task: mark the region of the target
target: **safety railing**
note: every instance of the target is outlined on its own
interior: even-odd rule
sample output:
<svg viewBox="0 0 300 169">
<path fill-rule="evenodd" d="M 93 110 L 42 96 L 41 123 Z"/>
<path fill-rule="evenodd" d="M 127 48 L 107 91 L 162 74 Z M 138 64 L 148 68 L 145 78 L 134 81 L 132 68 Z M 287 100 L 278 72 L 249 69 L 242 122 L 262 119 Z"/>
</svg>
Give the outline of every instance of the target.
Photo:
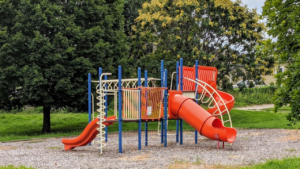
<svg viewBox="0 0 300 169">
<path fill-rule="evenodd" d="M 124 120 L 129 119 L 138 119 L 149 120 L 160 119 L 161 115 L 163 98 L 165 88 L 155 87 L 138 87 L 140 88 L 130 89 L 122 89 L 123 91 L 123 107 L 123 113 L 122 115 Z"/>
<path fill-rule="evenodd" d="M 217 91 L 211 86 L 207 83 L 203 81 L 198 79 L 196 80 L 184 77 L 184 79 L 189 80 L 187 81 L 193 82 L 197 84 L 197 88 L 195 90 L 195 97 L 196 97 L 200 87 L 202 92 L 198 98 L 193 98 L 196 100 L 202 102 L 200 103 L 208 104 L 208 108 L 211 109 L 217 109 L 211 114 L 214 116 L 218 116 L 220 117 L 223 124 L 223 125 L 228 122 L 230 123 L 230 127 L 232 127 L 232 123 L 230 114 L 225 102 Z M 223 115 L 224 115 L 227 114 L 228 116 L 228 120 L 224 121 Z M 223 107 L 224 105 L 224 110 L 221 110 L 220 105 Z M 205 98 L 205 97 L 207 97 L 206 101 Z M 217 97 L 218 99 L 218 100 L 216 99 Z"/>
<path fill-rule="evenodd" d="M 148 120 L 159 119 L 161 118 L 162 106 L 163 102 L 164 90 L 167 88 L 157 87 L 141 87 L 141 95 L 142 101 L 141 118 L 144 119 Z"/>
<path fill-rule="evenodd" d="M 122 115 L 124 120 L 129 119 L 140 119 L 141 117 L 141 92 L 142 91 L 138 90 L 122 89 L 123 94 L 123 108 Z"/>
</svg>

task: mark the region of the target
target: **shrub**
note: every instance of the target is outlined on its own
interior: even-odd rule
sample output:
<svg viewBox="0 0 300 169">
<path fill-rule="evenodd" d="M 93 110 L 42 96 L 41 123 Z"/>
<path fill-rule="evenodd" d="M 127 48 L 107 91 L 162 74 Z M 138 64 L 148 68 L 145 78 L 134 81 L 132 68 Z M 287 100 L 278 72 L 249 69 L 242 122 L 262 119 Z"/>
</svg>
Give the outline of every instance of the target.
<svg viewBox="0 0 300 169">
<path fill-rule="evenodd" d="M 252 88 L 243 88 L 243 90 L 237 90 L 229 91 L 229 93 L 233 95 L 235 99 L 235 106 L 245 106 L 257 104 L 269 104 L 273 103 L 272 96 L 273 98 L 276 89 L 275 85 L 274 87 L 269 86 L 271 87 Z"/>
<path fill-rule="evenodd" d="M 246 89 L 246 84 L 243 82 L 239 83 L 237 85 L 239 89 L 239 91 L 243 91 L 244 89 L 245 87 Z"/>
<path fill-rule="evenodd" d="M 249 88 L 254 88 L 255 85 L 252 80 L 251 82 L 250 80 L 249 84 Z"/>
</svg>

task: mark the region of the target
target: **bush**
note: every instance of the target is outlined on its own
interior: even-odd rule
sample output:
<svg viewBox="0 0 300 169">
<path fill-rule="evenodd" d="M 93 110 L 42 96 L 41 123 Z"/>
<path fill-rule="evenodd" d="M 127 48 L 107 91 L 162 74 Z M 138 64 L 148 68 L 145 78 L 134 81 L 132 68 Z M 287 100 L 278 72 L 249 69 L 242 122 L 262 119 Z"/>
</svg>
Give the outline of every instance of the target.
<svg viewBox="0 0 300 169">
<path fill-rule="evenodd" d="M 252 88 L 243 88 L 243 90 L 237 90 L 229 91 L 229 93 L 233 95 L 235 99 L 235 106 L 245 106 L 257 104 L 269 104 L 273 103 L 272 96 L 273 98 L 276 89 L 275 85 L 274 87 L 269 86 L 271 87 Z"/>
<path fill-rule="evenodd" d="M 237 85 L 239 89 L 239 91 L 243 91 L 244 89 L 245 87 L 246 89 L 246 84 L 243 82 L 239 83 Z"/>
<path fill-rule="evenodd" d="M 249 88 L 254 88 L 255 85 L 252 80 L 251 82 L 250 80 L 249 84 Z"/>
<path fill-rule="evenodd" d="M 230 83 L 228 78 L 223 78 L 222 81 L 221 85 L 222 83 L 222 90 L 226 90 L 225 91 L 229 90 L 233 90 L 233 83 Z"/>
</svg>

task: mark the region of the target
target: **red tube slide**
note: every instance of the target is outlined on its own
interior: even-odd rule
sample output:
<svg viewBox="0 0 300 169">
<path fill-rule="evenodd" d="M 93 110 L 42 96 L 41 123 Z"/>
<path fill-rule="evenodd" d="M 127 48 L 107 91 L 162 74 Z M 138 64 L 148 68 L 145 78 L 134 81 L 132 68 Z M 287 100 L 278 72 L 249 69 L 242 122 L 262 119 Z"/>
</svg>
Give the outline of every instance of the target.
<svg viewBox="0 0 300 169">
<path fill-rule="evenodd" d="M 73 139 L 62 139 L 62 143 L 64 144 L 64 149 L 67 150 L 71 150 L 75 148 L 80 146 L 84 146 L 91 142 L 97 135 L 100 132 L 96 129 L 100 126 L 96 123 L 100 120 L 97 118 L 95 119 L 87 125 L 83 132 L 77 137 Z M 113 124 L 113 122 L 103 122 L 104 125 L 108 126 Z M 108 117 L 107 120 L 116 120 L 116 117 L 114 116 L 110 116 L 112 117 Z"/>
<path fill-rule="evenodd" d="M 221 112 L 223 112 L 222 115 L 226 114 L 228 112 L 223 110 L 225 110 L 225 105 L 227 105 L 226 106 L 229 112 L 233 107 L 234 105 L 234 98 L 231 94 L 221 91 L 217 90 L 219 91 L 217 91 L 219 95 L 221 98 L 218 97 L 218 95 L 214 95 L 214 99 L 215 98 L 217 102 L 221 99 L 223 99 L 224 103 L 226 104 L 224 105 L 223 102 L 219 102 L 219 105 L 218 103 Z M 217 107 L 215 107 L 213 108 L 206 110 L 211 114 L 217 110 Z"/>
<path fill-rule="evenodd" d="M 178 117 L 184 120 L 201 134 L 210 139 L 214 140 L 218 140 L 231 143 L 235 142 L 237 131 L 233 128 L 224 127 L 221 121 L 221 120 L 216 117 L 213 116 L 208 112 L 196 103 L 191 99 L 181 95 L 179 91 L 169 91 L 169 114 L 170 114 L 174 117 Z"/>
</svg>

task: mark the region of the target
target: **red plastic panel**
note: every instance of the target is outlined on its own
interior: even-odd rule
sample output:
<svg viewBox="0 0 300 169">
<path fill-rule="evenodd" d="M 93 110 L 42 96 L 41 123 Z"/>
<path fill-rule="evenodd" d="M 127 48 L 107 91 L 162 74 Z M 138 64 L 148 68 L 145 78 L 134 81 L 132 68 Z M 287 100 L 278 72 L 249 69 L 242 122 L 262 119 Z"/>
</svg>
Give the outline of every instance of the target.
<svg viewBox="0 0 300 169">
<path fill-rule="evenodd" d="M 203 66 L 199 66 L 198 69 L 198 79 L 206 82 L 207 84 L 209 81 L 213 81 L 216 82 L 217 78 L 217 68 L 213 67 Z"/>
<path fill-rule="evenodd" d="M 199 66 L 198 69 L 198 79 L 203 81 L 209 84 L 215 88 L 216 87 L 217 73 L 217 68 L 213 67 L 203 66 Z M 195 66 L 193 67 L 187 67 L 183 66 L 183 77 L 189 78 L 195 80 Z M 183 79 L 183 91 L 195 91 L 195 83 L 185 79 Z M 198 93 L 201 93 L 203 89 L 200 87 L 198 87 Z M 182 80 L 179 78 L 179 88 L 180 86 L 180 80 Z M 179 76 L 180 78 L 180 71 L 179 72 Z M 178 69 L 180 70 L 180 68 Z"/>
</svg>

